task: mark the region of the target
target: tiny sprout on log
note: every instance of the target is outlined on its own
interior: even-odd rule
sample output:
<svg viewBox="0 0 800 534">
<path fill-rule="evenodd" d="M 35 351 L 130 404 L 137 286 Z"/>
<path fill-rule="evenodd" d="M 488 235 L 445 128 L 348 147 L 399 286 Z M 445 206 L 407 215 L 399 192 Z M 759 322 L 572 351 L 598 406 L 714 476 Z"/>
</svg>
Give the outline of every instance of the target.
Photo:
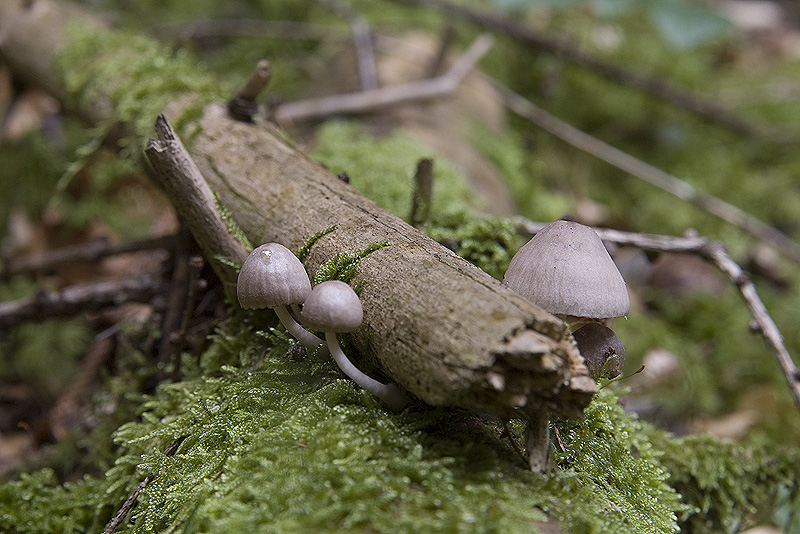
<svg viewBox="0 0 800 534">
<path fill-rule="evenodd" d="M 360 386 L 377 397 L 392 409 L 399 410 L 405 407 L 410 401 L 405 392 L 395 384 L 383 384 L 366 375 L 353 365 L 343 352 L 336 336 L 340 332 L 353 332 L 360 326 L 363 320 L 363 308 L 357 295 L 349 285 L 341 281 L 331 280 L 319 284 L 314 287 L 304 304 L 301 317 L 309 327 L 325 332 L 325 337 L 330 351 L 340 369 Z"/>
</svg>

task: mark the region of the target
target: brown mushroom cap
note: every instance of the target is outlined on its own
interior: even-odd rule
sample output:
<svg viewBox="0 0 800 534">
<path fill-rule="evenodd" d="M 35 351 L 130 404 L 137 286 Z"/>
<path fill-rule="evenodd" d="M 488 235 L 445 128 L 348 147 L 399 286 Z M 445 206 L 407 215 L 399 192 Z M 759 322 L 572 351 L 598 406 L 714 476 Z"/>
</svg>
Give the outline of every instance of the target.
<svg viewBox="0 0 800 534">
<path fill-rule="evenodd" d="M 596 378 L 602 376 L 608 378 L 614 378 L 620 375 L 625 361 L 625 349 L 620 339 L 614 331 L 607 327 L 598 323 L 590 323 L 577 330 L 572 334 L 579 350 L 591 375 Z"/>
<path fill-rule="evenodd" d="M 351 332 L 357 329 L 363 321 L 363 308 L 359 298 L 353 289 L 346 283 L 337 280 L 333 280 L 320 283 L 314 287 L 305 302 L 301 314 L 304 321 L 310 328 L 326 332 Z"/>
<path fill-rule="evenodd" d="M 598 235 L 590 228 L 575 222 L 559 220 L 547 225 L 522 247 L 512 259 L 505 275 L 503 283 L 551 313 L 593 318 L 621 317 L 627 314 L 630 308 L 630 302 L 625 282 Z"/>
<path fill-rule="evenodd" d="M 309 278 L 302 263 L 290 250 L 278 243 L 267 243 L 256 248 L 245 260 L 239 273 L 237 283 L 237 295 L 240 305 L 246 309 L 272 308 L 279 306 L 303 303 L 312 290 Z"/>
</svg>

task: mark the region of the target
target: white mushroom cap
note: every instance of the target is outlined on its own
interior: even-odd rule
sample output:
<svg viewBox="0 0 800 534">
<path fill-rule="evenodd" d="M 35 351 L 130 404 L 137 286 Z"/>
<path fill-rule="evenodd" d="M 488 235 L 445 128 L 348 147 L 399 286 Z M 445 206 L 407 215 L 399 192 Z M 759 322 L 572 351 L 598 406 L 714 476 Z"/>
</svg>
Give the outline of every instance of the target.
<svg viewBox="0 0 800 534">
<path fill-rule="evenodd" d="M 237 283 L 237 295 L 240 305 L 246 309 L 272 308 L 280 306 L 303 303 L 312 290 L 309 278 L 302 263 L 290 250 L 278 243 L 267 243 L 256 248 L 245 260 L 239 273 Z"/>
<path fill-rule="evenodd" d="M 315 286 L 303 305 L 302 318 L 310 328 L 326 332 L 351 332 L 357 329 L 363 321 L 363 308 L 359 298 L 355 292 L 348 284 L 335 280 L 320 283 Z"/>
<path fill-rule="evenodd" d="M 627 314 L 630 308 L 630 300 L 624 280 L 598 235 L 590 228 L 575 222 L 559 220 L 547 225 L 522 247 L 512 259 L 506 272 L 503 283 L 550 313 L 595 318 L 621 317 Z"/>
</svg>

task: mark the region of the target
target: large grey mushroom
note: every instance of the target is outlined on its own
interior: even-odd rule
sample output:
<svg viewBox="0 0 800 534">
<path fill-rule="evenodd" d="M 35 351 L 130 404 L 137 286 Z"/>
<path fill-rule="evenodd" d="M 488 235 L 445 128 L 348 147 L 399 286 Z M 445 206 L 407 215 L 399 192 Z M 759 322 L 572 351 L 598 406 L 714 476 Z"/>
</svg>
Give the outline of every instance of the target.
<svg viewBox="0 0 800 534">
<path fill-rule="evenodd" d="M 625 316 L 631 307 L 625 281 L 599 237 L 591 228 L 575 222 L 559 220 L 547 225 L 522 247 L 512 259 L 505 274 L 503 283 L 550 313 L 584 319 L 601 319 Z M 530 413 L 525 438 L 530 468 L 534 471 L 546 470 L 549 448 L 549 414 L 545 411 Z"/>
<path fill-rule="evenodd" d="M 560 220 L 547 225 L 522 247 L 512 259 L 505 274 L 503 283 L 551 313 L 588 318 L 606 318 L 621 317 L 627 314 L 630 308 L 630 302 L 625 281 L 599 237 L 591 228 L 575 222 Z"/>
<path fill-rule="evenodd" d="M 292 316 L 286 306 L 302 304 L 311 292 L 311 283 L 302 263 L 289 249 L 278 243 L 266 243 L 253 250 L 243 263 L 237 279 L 237 295 L 240 305 L 245 309 L 272 308 L 283 325 L 309 351 L 324 345 L 324 341 L 301 326 Z"/>
<path fill-rule="evenodd" d="M 320 283 L 315 286 L 305 301 L 301 315 L 303 320 L 310 328 L 324 332 L 326 341 L 331 354 L 341 370 L 360 386 L 380 399 L 391 408 L 398 410 L 404 408 L 409 402 L 409 398 L 401 388 L 394 384 L 383 384 L 366 375 L 351 363 L 343 351 L 337 339 L 337 333 L 355 331 L 363 322 L 363 309 L 360 299 L 352 288 L 344 282 L 333 280 Z"/>
</svg>

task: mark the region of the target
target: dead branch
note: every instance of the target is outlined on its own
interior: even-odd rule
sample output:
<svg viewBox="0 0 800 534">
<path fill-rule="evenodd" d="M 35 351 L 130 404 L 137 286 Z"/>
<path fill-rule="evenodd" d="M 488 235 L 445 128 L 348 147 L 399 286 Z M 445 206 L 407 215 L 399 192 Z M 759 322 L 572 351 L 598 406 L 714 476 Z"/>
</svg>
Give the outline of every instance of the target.
<svg viewBox="0 0 800 534">
<path fill-rule="evenodd" d="M 783 336 L 758 295 L 756 288 L 749 276 L 740 266 L 729 257 L 723 243 L 700 237 L 681 237 L 625 232 L 612 229 L 594 228 L 602 240 L 624 246 L 631 246 L 645 250 L 664 252 L 680 252 L 696 254 L 714 265 L 723 272 L 738 289 L 750 310 L 757 328 L 755 330 L 762 335 L 786 379 L 796 405 L 800 410 L 800 373 L 783 341 Z M 534 234 L 544 227 L 544 223 L 525 221 L 519 226 L 527 233 Z"/>
<path fill-rule="evenodd" d="M 146 155 L 158 180 L 175 206 L 176 210 L 194 236 L 203 251 L 209 254 L 208 259 L 229 294 L 234 295 L 238 272 L 220 258 L 227 258 L 236 262 L 242 262 L 247 255 L 244 245 L 232 237 L 225 223 L 222 219 L 214 195 L 197 166 L 166 120 L 162 116 L 156 124 L 156 137 L 149 142 L 145 150 Z"/>
<path fill-rule="evenodd" d="M 500 414 L 521 406 L 577 415 L 596 389 L 572 343 L 565 325 L 393 215 L 386 212 L 279 139 L 280 134 L 266 125 L 255 127 L 230 119 L 219 105 L 208 107 L 192 149 L 198 168 L 223 201 L 236 214 L 238 223 L 255 244 L 276 241 L 296 249 L 311 236 L 335 225 L 337 229 L 316 241 L 305 263 L 311 273 L 338 253 L 358 251 L 376 243 L 390 243 L 361 260 L 354 282 L 363 284 L 364 325 L 351 337 L 356 348 L 371 358 L 389 377 L 429 404 L 459 406 Z M 177 162 L 179 166 L 166 168 L 175 187 L 170 196 L 187 197 L 182 185 L 193 181 L 188 177 L 181 178 L 182 169 L 192 169 L 181 143 L 162 118 L 157 126 L 158 138 L 151 141 L 145 155 L 161 157 L 165 152 L 153 148 L 169 146 L 174 156 L 154 168 Z M 195 202 L 191 208 L 217 214 L 215 204 Z M 188 223 L 202 218 L 184 216 L 193 232 L 204 232 L 204 226 Z M 208 257 L 220 254 L 213 247 L 201 243 Z M 179 214 L 185 202 L 175 199 Z M 219 237 L 233 240 L 225 231 Z"/>
<path fill-rule="evenodd" d="M 494 39 L 488 35 L 481 35 L 472 44 L 464 54 L 451 67 L 444 75 L 434 78 L 366 91 L 336 95 L 309 100 L 293 102 L 280 105 L 274 110 L 274 118 L 277 123 L 283 125 L 328 117 L 335 115 L 362 113 L 406 102 L 428 100 L 450 95 L 456 90 L 463 79 L 474 66 L 489 50 Z"/>
<path fill-rule="evenodd" d="M 723 200 L 698 190 L 690 184 L 674 176 L 600 140 L 559 119 L 503 85 L 496 80 L 490 79 L 509 109 L 551 134 L 572 146 L 590 154 L 605 162 L 673 195 L 687 201 L 732 224 L 758 238 L 773 245 L 796 262 L 800 262 L 800 245 L 787 235 L 747 212 Z"/>
<path fill-rule="evenodd" d="M 797 133 L 782 131 L 772 125 L 758 125 L 741 117 L 713 100 L 692 93 L 687 89 L 653 76 L 644 75 L 615 65 L 584 53 L 568 43 L 541 34 L 528 27 L 507 18 L 480 11 L 445 0 L 393 0 L 403 4 L 430 7 L 457 16 L 482 27 L 507 35 L 527 47 L 539 51 L 545 51 L 556 57 L 595 72 L 617 83 L 627 85 L 666 101 L 680 108 L 685 109 L 706 119 L 723 125 L 734 131 L 747 135 L 765 138 L 780 142 L 794 142 L 797 138 Z"/>
<path fill-rule="evenodd" d="M 68 287 L 60 291 L 41 292 L 31 297 L 0 303 L 0 329 L 7 328 L 24 322 L 41 321 L 49 318 L 73 316 L 77 314 L 96 311 L 103 308 L 119 305 L 126 302 L 149 302 L 158 293 L 161 284 L 158 278 L 151 273 L 116 281 L 104 281 Z"/>
<path fill-rule="evenodd" d="M 369 23 L 364 17 L 343 0 L 318 0 L 348 22 L 351 28 L 357 59 L 359 76 L 361 83 L 361 89 L 365 91 L 377 89 L 379 85 L 376 62 Z"/>
<path fill-rule="evenodd" d="M 167 235 L 157 237 L 118 243 L 112 243 L 105 239 L 100 239 L 89 243 L 59 248 L 35 256 L 5 258 L 3 267 L 0 271 L 0 280 L 6 280 L 16 275 L 23 274 L 37 274 L 55 269 L 70 263 L 95 263 L 106 257 L 126 253 L 160 249 L 171 249 L 175 243 L 175 236 Z"/>
</svg>

